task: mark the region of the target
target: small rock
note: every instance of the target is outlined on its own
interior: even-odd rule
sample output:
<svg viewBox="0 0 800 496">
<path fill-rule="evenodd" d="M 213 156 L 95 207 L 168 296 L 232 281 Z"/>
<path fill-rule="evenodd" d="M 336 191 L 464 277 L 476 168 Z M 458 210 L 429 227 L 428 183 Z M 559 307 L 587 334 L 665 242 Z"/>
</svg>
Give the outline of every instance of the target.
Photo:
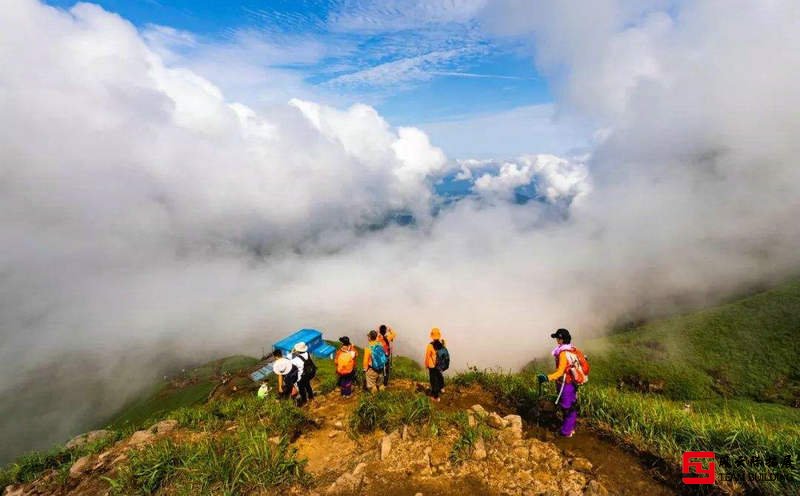
<svg viewBox="0 0 800 496">
<path fill-rule="evenodd" d="M 339 431 L 333 431 L 328 434 L 328 437 L 332 439 L 332 438 L 336 437 L 339 433 Z"/>
<path fill-rule="evenodd" d="M 5 487 L 5 492 L 2 494 L 5 496 L 24 496 L 24 488 L 23 484 L 18 487 L 14 485 L 10 485 Z"/>
<path fill-rule="evenodd" d="M 154 434 L 148 430 L 143 430 L 141 431 L 137 431 L 132 434 L 128 442 L 131 446 L 138 446 L 146 443 L 150 441 L 154 438 Z"/>
<path fill-rule="evenodd" d="M 521 416 L 517 415 L 508 415 L 503 418 L 507 423 L 510 429 L 514 435 L 514 438 L 518 439 L 522 439 L 523 435 L 523 424 Z"/>
<path fill-rule="evenodd" d="M 482 460 L 486 458 L 487 454 L 485 446 L 483 439 L 479 439 L 474 443 L 472 455 L 473 460 Z"/>
<path fill-rule="evenodd" d="M 160 434 L 164 434 L 170 432 L 175 429 L 178 425 L 178 421 L 173 419 L 167 419 L 159 422 L 150 427 L 150 431 L 154 433 Z"/>
<path fill-rule="evenodd" d="M 571 466 L 576 470 L 582 472 L 591 472 L 593 466 L 591 462 L 585 458 L 577 457 L 572 460 Z"/>
<path fill-rule="evenodd" d="M 344 473 L 326 490 L 326 494 L 333 495 L 337 495 L 352 494 L 360 485 L 363 478 L 363 474 L 356 476 L 349 473 Z"/>
<path fill-rule="evenodd" d="M 500 429 L 506 427 L 506 421 L 502 418 L 496 413 L 492 412 L 486 419 L 488 425 L 493 428 Z"/>
<path fill-rule="evenodd" d="M 334 427 L 338 429 L 343 429 L 343 423 L 341 421 L 337 421 L 334 423 Z"/>
<path fill-rule="evenodd" d="M 75 437 L 66 443 L 65 447 L 68 449 L 78 448 L 88 443 L 91 443 L 106 437 L 113 437 L 114 432 L 102 429 L 88 432 Z"/>
<path fill-rule="evenodd" d="M 392 448 L 392 443 L 391 436 L 388 435 L 383 437 L 380 448 L 380 459 L 385 460 L 388 456 Z"/>
<path fill-rule="evenodd" d="M 591 480 L 586 486 L 583 492 L 584 496 L 608 496 L 608 490 L 599 482 L 595 480 Z"/>
<path fill-rule="evenodd" d="M 76 478 L 80 476 L 88 467 L 89 461 L 92 455 L 87 455 L 80 458 L 74 463 L 70 469 L 69 473 L 70 477 Z"/>
<path fill-rule="evenodd" d="M 355 468 L 352 473 L 353 475 L 357 477 L 363 474 L 367 466 L 368 465 L 364 462 L 360 462 Z"/>
<path fill-rule="evenodd" d="M 269 442 L 274 444 L 276 445 L 280 444 L 281 439 L 280 436 L 273 436 L 268 439 Z"/>
<path fill-rule="evenodd" d="M 423 493 L 419 492 L 415 493 L 415 496 L 424 496 Z"/>
<path fill-rule="evenodd" d="M 483 418 L 487 416 L 488 416 L 488 412 L 485 410 L 483 406 L 479 404 L 476 404 L 471 407 L 471 409 L 478 417 Z"/>
<path fill-rule="evenodd" d="M 527 460 L 529 456 L 529 451 L 527 447 L 524 446 L 520 446 L 513 449 L 513 453 L 515 457 L 519 460 Z"/>
</svg>

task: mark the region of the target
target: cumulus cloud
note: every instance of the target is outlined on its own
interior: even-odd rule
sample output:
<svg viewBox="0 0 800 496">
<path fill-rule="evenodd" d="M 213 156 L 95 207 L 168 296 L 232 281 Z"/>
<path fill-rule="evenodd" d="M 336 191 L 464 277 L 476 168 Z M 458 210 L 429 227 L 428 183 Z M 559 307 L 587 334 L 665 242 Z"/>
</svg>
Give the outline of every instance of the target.
<svg viewBox="0 0 800 496">
<path fill-rule="evenodd" d="M 718 298 L 740 288 L 795 273 L 800 265 L 799 185 L 800 85 L 796 7 L 790 2 L 755 3 L 732 10 L 727 2 L 660 3 L 594 2 L 590 14 L 549 3 L 490 2 L 474 15 L 497 36 L 529 36 L 537 50 L 535 60 L 552 79 L 558 110 L 603 129 L 589 156 L 577 159 L 530 154 L 502 165 L 491 178 L 470 162 L 461 162 L 460 177 L 477 177 L 488 191 L 506 192 L 526 180 L 548 201 L 524 203 L 466 199 L 445 207 L 437 205 L 430 186 L 448 170 L 444 154 L 417 128 L 394 128 L 373 109 L 360 104 L 342 110 L 303 99 L 257 107 L 231 101 L 217 84 L 154 49 L 130 23 L 95 6 L 81 3 L 66 13 L 29 0 L 14 0 L 0 17 L 0 240 L 4 255 L 0 260 L 0 392 L 7 400 L 0 408 L 4 455 L 61 440 L 109 414 L 169 364 L 201 360 L 231 352 L 254 353 L 295 327 L 316 326 L 357 339 L 380 319 L 393 324 L 400 332 L 399 352 L 413 356 L 421 351 L 429 326 L 443 327 L 457 364 L 515 367 L 547 347 L 549 329 L 566 325 L 581 339 L 622 317 L 643 316 Z M 403 228 L 388 220 L 398 212 L 413 212 L 417 222 Z M 557 199 L 580 196 L 580 200 L 561 205 Z"/>
<path fill-rule="evenodd" d="M 570 160 L 551 155 L 541 154 L 523 156 L 513 162 L 509 161 L 496 165 L 497 169 L 494 173 L 483 173 L 474 182 L 474 191 L 483 196 L 499 197 L 508 199 L 512 199 L 516 189 L 534 183 L 535 188 L 540 195 L 549 202 L 554 203 L 560 200 L 569 200 L 578 199 L 589 192 L 591 188 L 588 171 L 583 161 L 576 159 Z M 462 171 L 460 177 L 466 177 L 463 170 L 467 164 L 462 161 Z M 485 160 L 478 164 L 484 169 L 488 166 Z"/>
<path fill-rule="evenodd" d="M 444 165 L 445 157 L 421 132 L 412 128 L 393 129 L 371 108 L 360 104 L 344 111 L 297 100 L 261 111 L 227 100 L 217 86 L 186 67 L 167 65 L 130 23 L 91 4 L 79 4 L 67 12 L 20 0 L 1 17 L 0 84 L 5 131 L 0 139 L 2 265 L 2 392 L 9 392 L 37 367 L 90 349 L 112 351 L 96 367 L 109 371 L 121 352 L 155 356 L 156 342 L 183 339 L 183 350 L 209 349 L 210 343 L 224 344 L 226 332 L 254 331 L 260 318 L 246 324 L 239 319 L 264 303 L 236 310 L 241 293 L 255 294 L 304 274 L 302 267 L 269 270 L 280 253 L 330 253 L 351 246 L 359 232 L 383 224 L 394 211 L 412 211 L 424 223 L 430 196 L 427 177 Z M 53 426 L 53 435 L 64 435 L 63 426 L 88 414 L 78 406 L 72 411 L 50 411 L 67 421 Z M 225 312 L 195 312 L 194 305 L 212 306 L 225 293 Z M 134 378 L 108 404 L 117 406 L 141 379 Z M 286 321 L 280 327 L 282 333 L 297 324 Z M 19 408 L 24 401 L 3 408 Z"/>
</svg>

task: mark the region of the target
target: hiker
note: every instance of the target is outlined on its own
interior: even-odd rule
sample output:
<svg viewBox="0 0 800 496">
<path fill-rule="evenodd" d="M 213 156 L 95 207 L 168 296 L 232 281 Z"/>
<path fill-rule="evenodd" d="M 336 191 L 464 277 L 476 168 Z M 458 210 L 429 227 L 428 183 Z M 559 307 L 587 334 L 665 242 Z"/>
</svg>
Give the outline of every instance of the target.
<svg viewBox="0 0 800 496">
<path fill-rule="evenodd" d="M 298 393 L 297 383 L 299 372 L 298 367 L 292 363 L 289 359 L 282 357 L 276 360 L 273 364 L 273 371 L 278 377 L 279 386 L 277 391 L 279 399 L 285 399 L 294 398 Z"/>
<path fill-rule="evenodd" d="M 334 361 L 338 378 L 338 384 L 342 397 L 347 398 L 352 394 L 352 389 L 356 374 L 356 366 L 357 352 L 356 348 L 352 345 L 348 336 L 339 337 L 339 340 L 342 345 L 336 353 Z"/>
<path fill-rule="evenodd" d="M 384 349 L 381 343 L 377 340 L 378 334 L 375 330 L 371 330 L 368 334 L 368 342 L 364 349 L 363 369 L 365 374 L 365 388 L 371 392 L 377 392 L 383 383 L 382 377 L 387 361 L 387 357 Z"/>
<path fill-rule="evenodd" d="M 426 348 L 424 364 L 428 369 L 431 388 L 431 394 L 435 402 L 440 402 L 440 394 L 444 392 L 444 380 L 443 371 L 449 369 L 449 353 L 442 338 L 440 329 L 433 327 L 430 332 L 431 341 Z"/>
<path fill-rule="evenodd" d="M 395 338 L 395 334 L 391 327 L 387 327 L 387 325 L 383 324 L 379 328 L 379 332 L 378 339 L 381 343 L 387 356 L 387 362 L 384 371 L 383 382 L 384 386 L 388 386 L 389 378 L 392 362 L 392 354 L 393 342 Z"/>
<path fill-rule="evenodd" d="M 557 345 L 552 352 L 557 369 L 549 375 L 538 374 L 537 378 L 540 383 L 555 380 L 559 393 L 556 403 L 561 407 L 563 414 L 563 422 L 560 430 L 561 436 L 570 437 L 574 435 L 577 419 L 577 404 L 578 388 L 588 380 L 589 366 L 583 353 L 572 345 L 570 332 L 566 329 L 560 328 L 550 337 L 556 339 Z"/>
<path fill-rule="evenodd" d="M 297 367 L 299 371 L 297 384 L 300 398 L 298 402 L 298 406 L 302 406 L 307 402 L 314 399 L 314 394 L 310 382 L 316 376 L 316 366 L 310 356 L 307 346 L 304 342 L 297 342 L 293 348 L 292 355 L 292 363 Z"/>
</svg>

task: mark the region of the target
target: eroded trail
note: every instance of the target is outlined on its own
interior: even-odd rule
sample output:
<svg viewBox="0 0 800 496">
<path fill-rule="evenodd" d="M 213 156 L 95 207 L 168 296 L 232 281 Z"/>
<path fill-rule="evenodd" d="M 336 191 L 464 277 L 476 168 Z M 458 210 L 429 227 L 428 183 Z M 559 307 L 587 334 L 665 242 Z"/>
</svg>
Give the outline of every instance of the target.
<svg viewBox="0 0 800 496">
<path fill-rule="evenodd" d="M 590 431 L 583 430 L 570 439 L 559 438 L 543 427 L 525 425 L 521 435 L 516 437 L 506 428 L 497 430 L 496 435 L 478 447 L 486 453 L 476 455 L 474 446 L 466 460 L 452 461 L 453 443 L 457 441 L 450 432 L 433 438 L 409 427 L 390 434 L 382 431 L 354 436 L 348 433 L 348 421 L 359 398 L 342 399 L 335 392 L 318 399 L 309 410 L 320 427 L 303 434 L 295 443 L 301 457 L 308 459 L 307 469 L 316 476 L 315 492 L 322 494 L 378 494 L 463 496 L 469 494 L 531 494 L 596 494 L 664 496 L 678 494 L 658 479 L 638 458 Z M 501 418 L 514 413 L 507 407 L 498 403 L 491 393 L 475 385 L 467 387 L 449 387 L 439 403 L 434 403 L 432 408 L 449 413 L 463 411 L 475 416 L 474 405 L 481 405 L 484 410 Z M 418 391 L 421 385 L 405 380 L 395 380 L 391 386 L 392 390 Z M 386 443 L 392 446 L 386 452 Z"/>
</svg>

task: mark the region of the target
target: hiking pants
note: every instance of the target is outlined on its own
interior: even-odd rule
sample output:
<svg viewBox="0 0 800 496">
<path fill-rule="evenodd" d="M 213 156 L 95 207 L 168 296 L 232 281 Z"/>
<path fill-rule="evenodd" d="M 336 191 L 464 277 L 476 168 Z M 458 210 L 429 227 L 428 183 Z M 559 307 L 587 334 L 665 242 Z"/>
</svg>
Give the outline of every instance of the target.
<svg viewBox="0 0 800 496">
<path fill-rule="evenodd" d="M 356 371 L 354 370 L 348 374 L 340 375 L 339 378 L 338 384 L 340 388 L 342 396 L 350 396 L 352 393 L 352 387 L 355 380 Z"/>
<path fill-rule="evenodd" d="M 383 383 L 383 377 L 382 379 L 383 371 L 377 371 L 370 366 L 366 371 L 365 375 L 366 377 L 366 388 L 372 392 L 376 392 Z"/>
<path fill-rule="evenodd" d="M 440 393 L 444 386 L 444 378 L 441 370 L 435 367 L 431 368 L 428 368 L 429 372 L 429 376 L 431 388 L 431 391 L 433 398 L 439 398 Z"/>
<path fill-rule="evenodd" d="M 300 399 L 299 404 L 303 404 L 314 397 L 314 394 L 310 384 L 311 378 L 303 377 L 297 383 Z"/>
<path fill-rule="evenodd" d="M 558 405 L 562 408 L 563 416 L 563 423 L 560 431 L 561 435 L 566 436 L 570 435 L 575 429 L 577 421 L 577 387 L 572 383 L 566 383 L 563 387 L 563 391 Z"/>
</svg>

